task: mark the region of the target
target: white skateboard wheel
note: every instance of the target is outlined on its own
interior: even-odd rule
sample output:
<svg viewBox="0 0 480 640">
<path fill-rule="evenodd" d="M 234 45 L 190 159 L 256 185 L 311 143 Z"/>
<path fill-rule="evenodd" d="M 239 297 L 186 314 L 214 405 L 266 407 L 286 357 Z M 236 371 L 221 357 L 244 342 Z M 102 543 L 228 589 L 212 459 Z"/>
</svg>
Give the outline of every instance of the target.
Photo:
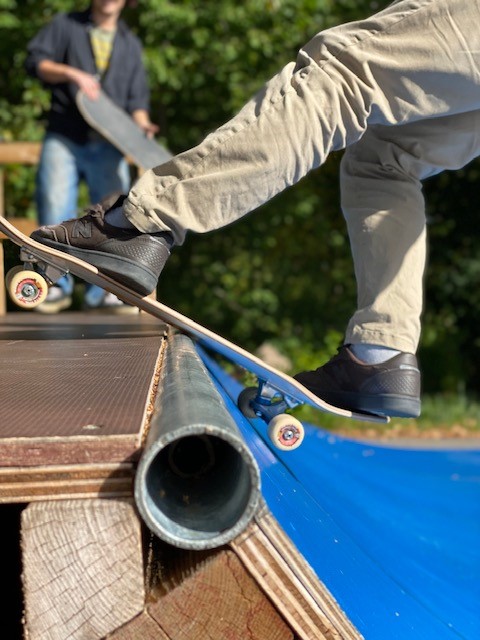
<svg viewBox="0 0 480 640">
<path fill-rule="evenodd" d="M 24 270 L 21 268 L 15 267 L 8 272 L 6 278 L 6 282 L 9 294 L 13 302 L 19 307 L 28 309 L 36 307 L 44 301 L 48 292 L 48 285 L 44 277 L 32 270 Z"/>
<path fill-rule="evenodd" d="M 287 414 L 279 414 L 272 419 L 268 425 L 268 434 L 270 439 L 276 448 L 285 451 L 289 451 L 297 448 L 302 444 L 304 437 L 304 429 L 302 423 L 297 419 Z"/>
<path fill-rule="evenodd" d="M 14 275 L 24 270 L 24 266 L 18 265 L 9 270 L 6 274 L 5 277 L 5 282 L 7 290 L 9 290 L 11 281 Z"/>
</svg>

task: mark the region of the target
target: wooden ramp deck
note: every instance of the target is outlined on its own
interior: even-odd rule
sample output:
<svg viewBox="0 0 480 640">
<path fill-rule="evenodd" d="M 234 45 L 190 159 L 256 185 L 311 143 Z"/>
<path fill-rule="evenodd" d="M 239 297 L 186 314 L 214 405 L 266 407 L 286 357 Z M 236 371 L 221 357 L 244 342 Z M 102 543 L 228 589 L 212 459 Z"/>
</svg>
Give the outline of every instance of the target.
<svg viewBox="0 0 480 640">
<path fill-rule="evenodd" d="M 156 395 L 164 353 L 168 346 L 167 328 L 144 314 L 122 317 L 66 313 L 56 316 L 14 312 L 0 319 L 0 505 L 19 533 L 9 538 L 3 588 L 9 590 L 2 616 L 2 637 L 18 640 L 24 635 L 31 640 L 103 639 L 128 640 L 318 640 L 325 638 L 356 638 L 360 637 L 264 505 L 246 530 L 229 545 L 207 552 L 182 551 L 155 539 L 141 522 L 133 501 L 133 480 Z"/>
<path fill-rule="evenodd" d="M 134 462 L 138 458 L 142 432 L 148 421 L 148 412 L 164 345 L 165 327 L 144 315 L 107 317 L 72 314 L 50 317 L 39 314 L 20 313 L 6 315 L 0 321 L 1 352 L 0 361 L 0 438 L 0 502 L 30 502 L 34 500 L 95 496 L 130 496 Z"/>
</svg>

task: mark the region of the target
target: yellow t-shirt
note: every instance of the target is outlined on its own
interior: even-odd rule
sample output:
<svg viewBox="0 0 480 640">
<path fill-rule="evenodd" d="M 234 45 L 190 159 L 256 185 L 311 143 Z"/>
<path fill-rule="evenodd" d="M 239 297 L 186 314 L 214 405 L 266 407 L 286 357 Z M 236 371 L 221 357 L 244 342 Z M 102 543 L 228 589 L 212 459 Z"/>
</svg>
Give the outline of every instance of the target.
<svg viewBox="0 0 480 640">
<path fill-rule="evenodd" d="M 93 27 L 90 31 L 90 38 L 95 60 L 97 70 L 100 75 L 103 75 L 107 69 L 112 51 L 115 34 L 115 30 L 105 30 L 98 27 Z"/>
</svg>

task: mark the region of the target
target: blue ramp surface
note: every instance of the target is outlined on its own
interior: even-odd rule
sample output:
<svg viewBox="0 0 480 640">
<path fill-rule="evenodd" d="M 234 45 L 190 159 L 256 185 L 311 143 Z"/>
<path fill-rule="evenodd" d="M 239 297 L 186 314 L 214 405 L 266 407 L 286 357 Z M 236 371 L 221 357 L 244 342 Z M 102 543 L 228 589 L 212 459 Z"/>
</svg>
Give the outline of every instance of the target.
<svg viewBox="0 0 480 640">
<path fill-rule="evenodd" d="M 263 495 L 272 513 L 358 630 L 368 640 L 480 639 L 480 448 L 476 450 L 415 450 L 384 447 L 342 439 L 318 428 L 307 425 L 305 443 L 297 450 L 285 453 L 274 448 L 268 440 L 264 423 L 260 420 L 247 421 L 236 408 L 235 400 L 242 388 L 202 351 L 201 355 L 242 433 L 255 455 L 261 470 Z"/>
</svg>

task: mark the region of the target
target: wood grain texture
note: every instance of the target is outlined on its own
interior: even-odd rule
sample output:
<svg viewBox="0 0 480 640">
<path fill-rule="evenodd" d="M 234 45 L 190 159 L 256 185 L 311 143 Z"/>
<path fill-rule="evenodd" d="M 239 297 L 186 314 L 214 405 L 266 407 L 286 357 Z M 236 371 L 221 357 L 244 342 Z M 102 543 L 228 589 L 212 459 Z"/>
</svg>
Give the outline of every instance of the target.
<svg viewBox="0 0 480 640">
<path fill-rule="evenodd" d="M 0 142 L 0 163 L 2 164 L 17 163 L 27 165 L 34 165 L 38 163 L 41 150 L 41 142 L 28 142 L 18 141 L 16 142 Z"/>
<path fill-rule="evenodd" d="M 140 456 L 139 443 L 139 434 L 101 437 L 97 436 L 73 436 L 63 439 L 59 437 L 32 437 L 24 438 L 20 437 L 0 438 L 0 475 L 4 473 L 8 467 L 29 467 L 54 466 L 59 465 L 120 463 L 138 460 Z"/>
<path fill-rule="evenodd" d="M 170 640 L 293 640 L 293 634 L 232 551 L 224 549 L 202 562 L 195 571 L 170 591 L 155 601 L 147 604 L 147 611 Z"/>
<path fill-rule="evenodd" d="M 244 533 L 237 537 L 230 545 L 251 575 L 268 596 L 281 614 L 302 640 L 360 640 L 362 637 L 353 626 L 323 583 L 318 578 L 265 506 Z"/>
<path fill-rule="evenodd" d="M 65 499 L 69 497 L 130 497 L 133 493 L 134 468 L 132 464 L 104 464 L 27 467 L 18 467 L 0 468 L 0 504 L 18 502 L 29 502 L 49 499 L 54 500 Z"/>
<path fill-rule="evenodd" d="M 171 640 L 171 638 L 165 634 L 156 622 L 151 617 L 147 612 L 142 612 L 141 614 L 119 629 L 108 636 L 108 640 Z"/>
<path fill-rule="evenodd" d="M 99 640 L 129 621 L 143 611 L 145 596 L 140 524 L 132 503 L 126 500 L 89 499 L 54 502 L 41 502 L 30 504 L 22 513 L 21 531 L 23 559 L 23 583 L 25 606 L 25 632 L 29 640 Z"/>
<path fill-rule="evenodd" d="M 26 218 L 13 218 L 9 217 L 9 222 L 15 226 L 19 230 L 26 235 L 30 235 L 33 231 L 37 229 L 39 225 L 35 220 L 31 220 Z M 0 242 L 8 238 L 4 233 L 0 232 Z M 0 203 L 2 200 L 2 195 L 0 190 Z M 0 208 L 0 215 L 3 215 L 1 207 Z M 1 142 L 0 147 L 1 149 Z"/>
</svg>

